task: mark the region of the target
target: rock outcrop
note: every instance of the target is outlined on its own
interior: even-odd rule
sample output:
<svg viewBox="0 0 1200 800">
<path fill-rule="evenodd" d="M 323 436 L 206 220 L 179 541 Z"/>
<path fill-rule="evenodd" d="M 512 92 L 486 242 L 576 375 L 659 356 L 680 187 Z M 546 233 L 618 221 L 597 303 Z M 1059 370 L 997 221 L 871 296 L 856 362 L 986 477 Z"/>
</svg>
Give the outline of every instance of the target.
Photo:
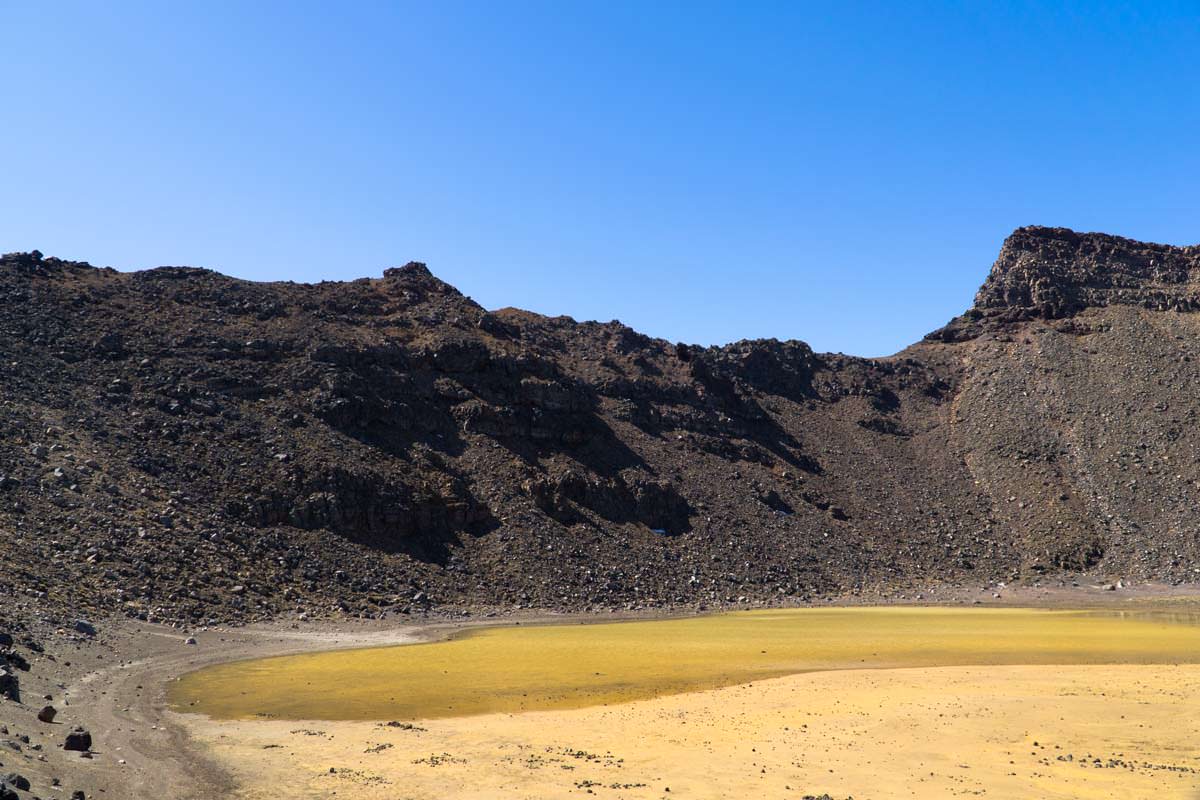
<svg viewBox="0 0 1200 800">
<path fill-rule="evenodd" d="M 1008 238 L 995 265 L 976 298 L 975 307 L 984 311 L 998 310 L 1036 315 L 1047 319 L 1062 317 L 1092 308 L 1114 305 L 1130 305 L 1159 310 L 1200 311 L 1200 246 L 1180 247 L 1145 243 L 1103 234 L 1079 234 L 1064 228 L 1021 228 Z"/>
</svg>

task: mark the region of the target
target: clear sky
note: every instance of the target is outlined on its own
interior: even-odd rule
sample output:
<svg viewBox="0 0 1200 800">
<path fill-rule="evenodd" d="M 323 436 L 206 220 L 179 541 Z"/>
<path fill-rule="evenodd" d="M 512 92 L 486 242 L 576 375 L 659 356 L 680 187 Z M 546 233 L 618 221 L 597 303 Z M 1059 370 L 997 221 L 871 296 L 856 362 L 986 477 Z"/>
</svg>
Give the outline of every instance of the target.
<svg viewBox="0 0 1200 800">
<path fill-rule="evenodd" d="M 894 352 L 968 307 L 1008 231 L 1025 224 L 1061 225 L 1177 244 L 1200 243 L 1200 2 L 1071 3 L 531 2 L 41 3 L 1 0 L 0 251 L 31 249 L 126 270 L 184 263 L 254 279 L 349 279 L 416 259 L 487 307 L 517 306 L 584 319 L 618 319 L 652 335 L 706 345 L 753 337 L 800 338 L 820 349 L 876 356 Z"/>
</svg>

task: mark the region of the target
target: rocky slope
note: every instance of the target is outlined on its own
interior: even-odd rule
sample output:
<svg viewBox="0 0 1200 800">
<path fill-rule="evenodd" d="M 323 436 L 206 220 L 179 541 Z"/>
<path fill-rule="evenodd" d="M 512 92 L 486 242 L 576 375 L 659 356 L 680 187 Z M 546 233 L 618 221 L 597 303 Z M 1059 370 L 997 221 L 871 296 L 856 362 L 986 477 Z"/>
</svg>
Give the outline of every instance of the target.
<svg viewBox="0 0 1200 800">
<path fill-rule="evenodd" d="M 290 613 L 371 615 L 439 606 L 588 608 L 771 600 L 942 582 L 984 582 L 1078 571 L 1178 581 L 1200 577 L 1195 516 L 1200 372 L 1200 251 L 1056 229 L 1024 228 L 1011 235 L 969 312 L 892 358 L 866 359 L 815 353 L 803 342 L 753 341 L 706 349 L 649 338 L 623 325 L 482 308 L 416 263 L 349 283 L 250 283 L 200 269 L 172 267 L 127 274 L 25 252 L 0 259 L 0 592 L 28 607 L 128 615 L 189 625 Z"/>
</svg>

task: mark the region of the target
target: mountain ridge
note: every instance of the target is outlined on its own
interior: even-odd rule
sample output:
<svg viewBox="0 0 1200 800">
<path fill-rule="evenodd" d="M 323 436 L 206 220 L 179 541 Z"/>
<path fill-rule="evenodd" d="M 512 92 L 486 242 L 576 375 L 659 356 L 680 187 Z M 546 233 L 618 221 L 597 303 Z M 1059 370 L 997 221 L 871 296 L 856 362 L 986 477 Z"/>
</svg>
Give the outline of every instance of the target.
<svg viewBox="0 0 1200 800">
<path fill-rule="evenodd" d="M 513 309 L 486 310 L 416 262 L 348 283 L 253 283 L 186 266 L 128 273 L 26 253 L 0 256 L 0 531 L 0 566 L 14 578 L 8 590 L 54 603 L 187 624 L 293 613 L 375 615 L 444 606 L 576 608 L 781 602 L 833 593 L 880 593 L 943 582 L 998 582 L 1096 570 L 1142 579 L 1187 580 L 1199 549 L 1190 513 L 1196 481 L 1193 383 L 1197 383 L 1193 289 L 1200 251 L 1052 228 L 1021 228 L 1008 238 L 970 310 L 894 356 L 874 359 L 816 352 L 802 341 L 750 340 L 703 348 L 645 336 L 617 322 L 582 322 Z"/>
</svg>

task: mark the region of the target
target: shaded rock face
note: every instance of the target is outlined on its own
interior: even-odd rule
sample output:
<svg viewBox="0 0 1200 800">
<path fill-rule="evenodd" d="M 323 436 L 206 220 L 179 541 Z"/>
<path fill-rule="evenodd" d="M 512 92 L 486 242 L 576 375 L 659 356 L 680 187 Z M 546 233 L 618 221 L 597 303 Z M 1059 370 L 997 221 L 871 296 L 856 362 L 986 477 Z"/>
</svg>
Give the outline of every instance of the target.
<svg viewBox="0 0 1200 800">
<path fill-rule="evenodd" d="M 260 486 L 253 492 L 227 502 L 224 510 L 231 520 L 243 521 L 259 528 L 287 526 L 305 530 L 324 530 L 337 533 L 353 541 L 388 552 L 407 552 L 416 557 L 438 559 L 443 553 L 443 545 L 460 531 L 485 531 L 495 523 L 488 509 L 473 499 L 461 480 L 441 481 L 440 485 L 424 484 L 414 485 L 362 470 L 330 469 L 325 474 L 308 476 L 298 467 L 279 482 Z"/>
<path fill-rule="evenodd" d="M 637 522 L 658 533 L 681 534 L 689 529 L 692 510 L 687 501 L 673 485 L 638 477 L 627 480 L 622 476 L 601 480 L 573 471 L 569 471 L 555 478 L 543 477 L 526 483 L 523 488 L 539 508 L 560 522 L 569 523 L 586 519 L 578 510 L 585 509 L 610 522 Z"/>
<path fill-rule="evenodd" d="M 942 579 L 978 582 L 1083 569 L 1173 580 L 1191 579 L 1200 557 L 1192 497 L 1200 410 L 1200 316 L 1191 314 L 1199 251 L 1055 229 L 1025 228 L 1011 235 L 971 309 L 900 354 L 879 360 L 815 353 L 803 342 L 762 339 L 706 348 L 649 338 L 617 322 L 584 322 L 509 309 L 486 311 L 416 262 L 349 283 L 257 284 L 180 266 L 127 274 L 28 253 L 0 257 L 0 565 L 5 590 L 55 603 L 72 597 L 68 619 L 110 612 L 183 623 L 260 618 L 283 612 L 373 615 L 443 604 L 516 604 L 575 608 L 776 599 Z"/>
</svg>

